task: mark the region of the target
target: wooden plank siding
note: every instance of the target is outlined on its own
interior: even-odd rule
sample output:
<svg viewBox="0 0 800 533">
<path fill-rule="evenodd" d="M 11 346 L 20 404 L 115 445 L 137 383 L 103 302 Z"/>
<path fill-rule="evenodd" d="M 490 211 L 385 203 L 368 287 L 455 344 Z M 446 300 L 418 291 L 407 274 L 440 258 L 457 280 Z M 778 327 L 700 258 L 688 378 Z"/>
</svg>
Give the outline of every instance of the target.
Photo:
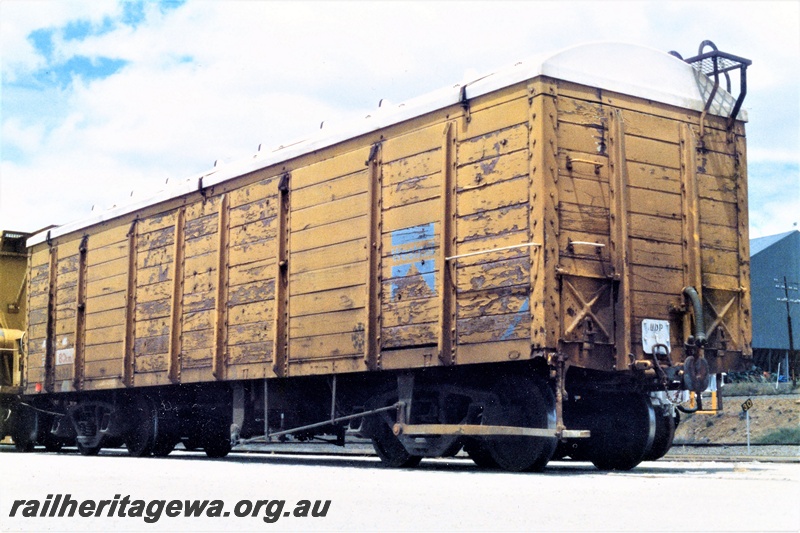
<svg viewBox="0 0 800 533">
<path fill-rule="evenodd" d="M 704 297 L 712 341 L 746 354 L 750 350 L 744 132 L 740 122 L 728 133 L 719 117 L 708 117 L 700 139 L 699 113 L 542 76 L 237 177 L 36 246 L 30 250 L 27 292 L 28 342 L 26 392 L 86 390 L 324 374 L 514 360 L 564 351 L 573 365 L 609 370 L 628 363 L 626 349 L 641 358 L 641 321 L 648 318 L 672 321 L 673 360 L 680 361 L 680 346 L 688 335 L 683 288 L 692 283 Z M 592 356 L 582 350 L 590 334 L 600 350 Z"/>
<path fill-rule="evenodd" d="M 469 121 L 459 134 L 457 149 L 456 208 L 456 255 L 476 254 L 458 258 L 453 262 L 456 297 L 456 346 L 524 339 L 531 339 L 530 305 L 531 265 L 528 248 L 517 248 L 501 251 L 492 250 L 531 242 L 529 199 L 530 184 L 528 151 L 530 140 L 528 95 L 523 86 L 512 92 L 487 101 L 483 107 L 473 107 Z"/>
<path fill-rule="evenodd" d="M 290 211 L 288 215 L 288 361 L 284 362 L 285 372 L 291 375 L 324 372 L 338 362 L 354 369 L 362 370 L 361 360 L 364 354 L 366 311 L 366 300 L 356 307 L 344 294 L 351 292 L 366 293 L 368 219 L 369 203 L 367 198 L 370 175 L 366 163 L 370 157 L 370 146 L 292 171 L 290 185 Z M 297 298 L 318 303 L 320 307 L 293 304 Z"/>
</svg>

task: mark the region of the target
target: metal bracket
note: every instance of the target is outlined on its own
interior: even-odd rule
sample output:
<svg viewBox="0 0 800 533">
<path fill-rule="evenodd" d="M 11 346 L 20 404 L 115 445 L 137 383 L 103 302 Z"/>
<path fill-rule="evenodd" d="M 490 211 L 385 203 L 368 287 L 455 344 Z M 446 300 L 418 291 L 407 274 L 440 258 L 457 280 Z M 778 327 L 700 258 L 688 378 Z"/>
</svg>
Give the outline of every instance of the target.
<svg viewBox="0 0 800 533">
<path fill-rule="evenodd" d="M 370 149 L 370 154 L 369 152 L 368 158 L 365 162 L 365 166 L 369 166 L 372 162 L 376 160 L 381 144 L 378 142 L 372 145 Z"/>
<path fill-rule="evenodd" d="M 278 189 L 281 193 L 285 193 L 289 191 L 289 183 L 291 176 L 291 172 L 286 172 L 281 175 L 280 180 L 278 185 Z"/>
<path fill-rule="evenodd" d="M 463 85 L 460 89 L 459 102 L 464 111 L 466 121 L 469 122 L 471 121 L 471 113 L 469 100 L 467 96 L 467 85 Z"/>
</svg>

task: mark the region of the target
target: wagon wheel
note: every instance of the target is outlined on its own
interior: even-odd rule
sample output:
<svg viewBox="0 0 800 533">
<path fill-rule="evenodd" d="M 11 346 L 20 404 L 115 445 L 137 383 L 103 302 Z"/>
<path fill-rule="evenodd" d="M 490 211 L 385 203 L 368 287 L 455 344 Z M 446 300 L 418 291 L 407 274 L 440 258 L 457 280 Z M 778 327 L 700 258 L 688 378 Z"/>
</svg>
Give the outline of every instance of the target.
<svg viewBox="0 0 800 533">
<path fill-rule="evenodd" d="M 37 414 L 38 422 L 38 434 L 37 441 L 44 446 L 46 451 L 54 453 L 61 451 L 64 443 L 60 438 L 53 433 L 52 429 L 56 419 L 56 415 L 38 412 Z"/>
<path fill-rule="evenodd" d="M 483 412 L 482 421 L 484 425 L 496 425 L 535 428 L 547 428 L 556 430 L 556 409 L 553 395 L 546 383 L 536 377 L 513 377 L 509 379 L 503 379 L 495 390 L 501 402 L 496 406 L 490 406 Z M 554 453 L 558 442 L 555 437 L 546 437 L 490 436 L 481 441 L 491 459 L 501 468 L 510 471 L 542 471 Z M 478 452 L 479 461 L 483 459 Z"/>
<path fill-rule="evenodd" d="M 610 396 L 602 400 L 594 399 L 591 406 L 593 414 L 590 424 L 591 436 L 587 445 L 588 458 L 599 470 L 630 470 L 640 463 L 653 442 L 655 434 L 655 413 L 648 397 L 640 394 L 625 394 L 617 396 Z"/>
<path fill-rule="evenodd" d="M 200 443 L 198 442 L 198 438 L 194 436 L 190 436 L 186 437 L 181 437 L 181 441 L 186 451 L 194 451 L 202 447 Z"/>
<path fill-rule="evenodd" d="M 230 425 L 223 420 L 215 420 L 211 419 L 207 424 L 201 438 L 202 445 L 208 458 L 222 458 L 228 455 L 232 448 L 231 444 L 230 429 Z"/>
<path fill-rule="evenodd" d="M 674 419 L 669 414 L 665 415 L 657 412 L 655 418 L 655 433 L 652 445 L 643 458 L 644 461 L 652 461 L 660 459 L 668 452 L 672 445 L 676 427 Z"/>
<path fill-rule="evenodd" d="M 157 414 L 155 409 L 150 400 L 142 396 L 138 396 L 132 403 L 128 413 L 129 427 L 125 440 L 126 446 L 130 455 L 136 457 L 142 457 L 151 455 L 154 447 L 157 427 Z"/>
<path fill-rule="evenodd" d="M 173 438 L 169 437 L 167 438 L 157 439 L 157 440 L 153 447 L 152 455 L 156 457 L 166 457 L 172 452 L 175 447 L 177 443 Z"/>
<path fill-rule="evenodd" d="M 477 467 L 488 470 L 498 469 L 500 465 L 494 460 L 482 441 L 478 439 L 468 439 L 464 445 L 464 450 Z"/>
<path fill-rule="evenodd" d="M 94 456 L 98 455 L 102 447 L 101 445 L 89 446 L 85 445 L 78 441 L 76 441 L 76 446 L 79 453 L 84 456 Z"/>
<path fill-rule="evenodd" d="M 12 414 L 14 422 L 12 425 L 12 438 L 14 441 L 15 449 L 20 452 L 26 453 L 33 452 L 39 430 L 39 420 L 38 413 L 31 408 L 21 406 L 16 411 L 15 415 Z"/>
<path fill-rule="evenodd" d="M 26 453 L 32 452 L 34 449 L 34 442 L 29 439 L 25 437 L 21 437 L 14 440 L 15 449 L 19 452 Z"/>
<path fill-rule="evenodd" d="M 165 457 L 171 453 L 180 440 L 177 420 L 172 418 L 160 417 L 156 421 L 156 433 L 153 445 L 152 455 L 156 457 Z"/>
</svg>

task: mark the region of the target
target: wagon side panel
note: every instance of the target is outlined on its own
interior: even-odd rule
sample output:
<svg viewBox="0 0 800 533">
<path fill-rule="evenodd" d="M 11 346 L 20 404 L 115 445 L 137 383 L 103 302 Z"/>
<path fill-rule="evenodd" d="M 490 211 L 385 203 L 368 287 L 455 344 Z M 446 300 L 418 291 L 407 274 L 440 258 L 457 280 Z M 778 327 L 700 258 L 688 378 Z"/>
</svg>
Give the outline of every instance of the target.
<svg viewBox="0 0 800 533">
<path fill-rule="evenodd" d="M 125 376 L 125 362 L 127 322 L 129 315 L 128 299 L 130 288 L 130 224 L 121 223 L 113 227 L 99 229 L 86 238 L 85 297 L 85 330 L 83 348 L 84 367 L 81 388 L 87 390 L 121 387 Z"/>
<path fill-rule="evenodd" d="M 31 251 L 29 257 L 29 271 L 27 295 L 27 314 L 28 334 L 24 370 L 24 382 L 26 386 L 25 393 L 41 392 L 45 379 L 45 371 L 47 363 L 48 323 L 50 315 L 48 308 L 49 304 L 51 274 L 50 253 L 46 246 L 41 246 Z"/>
<path fill-rule="evenodd" d="M 532 246 L 537 247 L 532 253 L 539 253 L 539 243 L 533 243 L 531 203 L 530 149 L 532 132 L 530 122 L 531 102 L 526 86 L 521 85 L 478 99 L 470 108 L 468 119 L 458 123 L 455 201 L 455 257 L 448 266 L 454 274 L 454 289 L 456 293 L 456 317 L 455 338 L 458 364 L 515 360 L 529 357 L 532 332 L 531 283 Z"/>
<path fill-rule="evenodd" d="M 370 146 L 343 153 L 332 153 L 329 159 L 292 170 L 288 185 L 291 209 L 284 223 L 288 231 L 287 281 L 288 285 L 288 345 L 284 375 L 302 375 L 364 370 L 365 334 L 367 327 L 367 287 L 369 266 L 370 202 L 368 198 L 369 181 L 373 176 L 365 163 L 370 157 Z"/>
</svg>

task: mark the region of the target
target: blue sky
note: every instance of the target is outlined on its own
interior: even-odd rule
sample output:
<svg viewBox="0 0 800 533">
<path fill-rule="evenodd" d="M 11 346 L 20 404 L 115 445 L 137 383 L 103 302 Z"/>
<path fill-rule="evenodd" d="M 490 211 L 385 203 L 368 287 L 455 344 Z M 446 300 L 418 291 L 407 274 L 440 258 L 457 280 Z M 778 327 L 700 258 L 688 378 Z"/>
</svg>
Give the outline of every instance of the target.
<svg viewBox="0 0 800 533">
<path fill-rule="evenodd" d="M 50 224 L 62 224 L 116 204 L 146 197 L 173 182 L 209 168 L 217 161 L 249 157 L 260 143 L 272 147 L 315 132 L 323 119 L 328 123 L 369 113 L 381 99 L 397 102 L 512 64 L 521 59 L 589 41 L 625 41 L 692 56 L 703 39 L 712 39 L 724 50 L 753 59 L 748 75 L 748 142 L 751 236 L 761 236 L 791 230 L 800 220 L 800 73 L 787 65 L 800 65 L 800 2 L 784 2 L 715 2 L 502 2 L 384 3 L 197 1 L 125 2 L 4 0 L 0 2 L 0 66 L 3 70 L 0 104 L 0 228 L 32 231 Z"/>
</svg>

